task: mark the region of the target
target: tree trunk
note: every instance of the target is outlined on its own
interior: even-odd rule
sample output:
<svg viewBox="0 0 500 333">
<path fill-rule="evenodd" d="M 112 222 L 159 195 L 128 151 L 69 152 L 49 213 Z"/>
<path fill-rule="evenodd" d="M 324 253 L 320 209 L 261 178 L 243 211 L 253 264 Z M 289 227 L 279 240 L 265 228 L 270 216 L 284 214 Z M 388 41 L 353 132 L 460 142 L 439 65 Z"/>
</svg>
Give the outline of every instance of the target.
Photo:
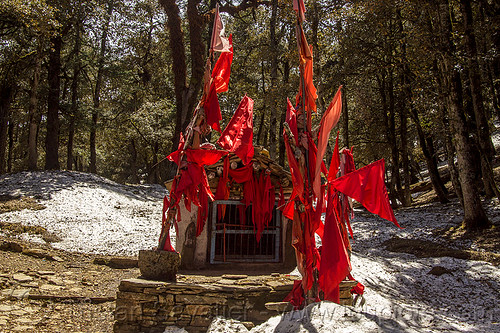
<svg viewBox="0 0 500 333">
<path fill-rule="evenodd" d="M 60 83 L 61 61 L 62 37 L 59 35 L 52 38 L 51 41 L 52 47 L 49 53 L 48 74 L 49 90 L 47 108 L 47 123 L 45 147 L 46 148 L 45 169 L 50 170 L 56 170 L 60 169 L 59 158 L 59 123 Z"/>
<path fill-rule="evenodd" d="M 396 120 L 395 99 L 394 94 L 393 75 L 392 71 L 389 71 L 388 76 L 388 81 L 387 94 L 388 92 L 389 130 L 388 135 L 391 151 L 391 182 L 396 191 L 396 195 L 398 199 L 402 202 L 405 200 L 402 197 L 402 191 L 401 178 L 399 168 L 399 152 L 397 140 L 396 129 L 396 125 L 395 118 Z"/>
<path fill-rule="evenodd" d="M 8 130 L 8 148 L 7 167 L 7 171 L 8 173 L 12 172 L 13 155 L 14 141 L 14 123 L 10 120 L 9 119 Z"/>
<path fill-rule="evenodd" d="M 114 7 L 114 1 L 110 0 L 107 4 L 107 15 L 102 29 L 102 33 L 100 41 L 100 48 L 97 69 L 97 75 L 93 99 L 92 120 L 90 134 L 90 158 L 89 171 L 92 173 L 97 173 L 97 164 L 96 141 L 97 129 L 99 114 L 101 89 L 104 77 L 104 66 L 107 43 L 107 37 L 112 14 Z"/>
<path fill-rule="evenodd" d="M 187 13 L 190 31 L 190 45 L 192 64 L 190 85 L 187 87 L 187 75 L 186 54 L 180 12 L 175 0 L 159 0 L 160 5 L 162 6 L 167 16 L 167 25 L 169 32 L 169 45 L 172 56 L 172 68 L 174 76 L 174 88 L 176 104 L 176 119 L 172 149 L 178 146 L 180 134 L 189 122 L 196 104 L 199 92 L 203 84 L 204 63 L 203 59 L 204 55 L 204 47 L 202 39 L 202 32 L 205 22 L 198 12 L 197 7 L 199 0 L 188 0 L 188 9 Z M 171 178 L 175 173 L 176 166 L 171 163 L 168 174 Z"/>
<path fill-rule="evenodd" d="M 75 37 L 74 56 L 75 58 L 73 68 L 73 78 L 71 86 L 71 103 L 69 115 L 68 135 L 67 150 L 67 160 L 66 166 L 67 170 L 73 170 L 73 164 L 75 163 L 73 153 L 74 140 L 75 132 L 76 120 L 78 116 L 78 100 L 79 76 L 81 67 L 80 58 L 80 49 L 81 45 L 80 32 L 81 27 L 80 20 L 80 15 L 78 15 L 75 24 Z"/>
<path fill-rule="evenodd" d="M 441 39 L 442 51 L 440 64 L 443 82 L 447 92 L 448 112 L 455 148 L 457 155 L 459 178 L 462 189 L 464 208 L 464 223 L 467 230 L 471 230 L 482 229 L 488 227 L 490 223 L 482 206 L 478 191 L 474 182 L 474 171 L 471 165 L 475 162 L 471 160 L 471 145 L 468 138 L 468 134 L 463 109 L 463 105 L 460 99 L 460 75 L 453 61 L 454 51 L 454 46 L 451 40 L 451 36 L 452 30 L 449 15 L 449 7 L 448 0 L 440 0 L 439 7 L 439 15 L 441 26 Z"/>
<path fill-rule="evenodd" d="M 483 184 L 486 196 L 490 198 L 494 196 L 498 189 L 494 189 L 495 183 L 491 183 L 490 180 L 493 179 L 493 173 L 490 166 L 494 156 L 495 152 L 492 142 L 488 122 L 484 108 L 481 87 L 480 70 L 477 58 L 477 49 L 474 31 L 472 10 L 470 1 L 461 0 L 465 37 L 465 42 L 468 56 L 467 61 L 470 84 L 470 88 L 474 113 L 476 121 L 476 130 L 481 163 L 481 173 L 483 177 Z"/>
<path fill-rule="evenodd" d="M 427 143 L 428 140 L 432 140 L 431 138 L 426 136 L 420 122 L 419 116 L 417 111 L 412 106 L 411 113 L 416 127 L 420 145 L 425 159 L 430 179 L 434 190 L 437 196 L 439 201 L 444 204 L 449 202 L 447 195 L 447 191 L 440 177 L 435 157 Z"/>
<path fill-rule="evenodd" d="M 344 145 L 348 148 L 350 147 L 349 136 L 349 122 L 348 107 L 347 96 L 348 92 L 345 84 L 343 85 L 342 94 L 342 106 L 343 110 L 342 115 L 343 139 Z"/>
<path fill-rule="evenodd" d="M 403 98 L 400 103 L 400 127 L 401 149 L 402 162 L 403 172 L 404 188 L 401 195 L 403 206 L 408 207 L 411 205 L 411 194 L 410 190 L 411 180 L 408 141 L 408 108 L 412 108 L 412 103 L 411 98 L 412 94 L 409 77 L 410 73 L 406 52 L 406 38 L 401 16 L 401 11 L 397 8 L 396 13 L 398 29 L 401 35 L 400 42 L 400 47 L 402 63 L 400 75 L 402 87 L 402 94 Z"/>
<path fill-rule="evenodd" d="M 11 110 L 11 106 L 13 95 L 13 88 L 8 82 L 4 82 L 0 87 L 0 174 L 5 173 L 6 169 L 6 158 L 7 138 L 8 124 Z"/>
<path fill-rule="evenodd" d="M 269 110 L 270 114 L 269 141 L 270 158 L 276 161 L 276 156 L 277 140 L 276 136 L 277 118 L 277 97 L 278 85 L 277 80 L 278 60 L 277 47 L 278 43 L 276 37 L 277 12 L 278 8 L 278 0 L 272 0 L 271 5 L 270 34 L 270 38 L 269 53 L 271 57 L 271 71 L 270 75 L 271 81 L 271 87 L 268 95 L 270 98 L 270 106 Z"/>
<path fill-rule="evenodd" d="M 385 133 L 387 133 L 387 143 L 390 148 L 395 140 L 391 134 L 390 126 L 390 122 L 388 114 L 387 96 L 386 89 L 387 91 L 386 78 L 386 74 L 385 69 L 377 78 L 379 91 L 381 100 L 382 112 L 382 116 L 384 121 Z M 391 202 L 391 206 L 394 208 L 398 207 L 397 193 L 393 179 L 393 167 L 391 162 L 391 179 L 389 182 L 389 197 Z"/>
<path fill-rule="evenodd" d="M 35 65 L 33 73 L 33 79 L 31 83 L 31 88 L 30 90 L 28 115 L 29 121 L 28 148 L 28 170 L 38 170 L 37 164 L 38 156 L 37 145 L 37 141 L 38 127 L 40 122 L 40 118 L 37 111 L 38 103 L 38 89 L 40 76 L 42 56 L 41 53 L 42 52 L 41 47 L 39 47 L 35 58 Z"/>
</svg>

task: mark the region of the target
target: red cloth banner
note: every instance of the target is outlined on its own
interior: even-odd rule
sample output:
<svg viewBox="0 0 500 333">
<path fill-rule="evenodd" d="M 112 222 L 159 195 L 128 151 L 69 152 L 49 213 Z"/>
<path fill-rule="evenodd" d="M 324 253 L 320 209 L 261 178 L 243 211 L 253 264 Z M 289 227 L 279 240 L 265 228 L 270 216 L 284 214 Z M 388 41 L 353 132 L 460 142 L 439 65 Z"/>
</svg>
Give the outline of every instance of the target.
<svg viewBox="0 0 500 333">
<path fill-rule="evenodd" d="M 337 134 L 336 141 L 332 156 L 328 173 L 328 182 L 330 182 L 336 179 L 338 171 L 340 164 L 339 148 L 338 144 L 339 136 L 339 131 Z"/>
<path fill-rule="evenodd" d="M 319 272 L 319 285 L 324 294 L 324 299 L 339 303 L 339 286 L 341 281 L 348 275 L 351 270 L 351 266 L 349 258 L 339 226 L 339 206 L 338 193 L 329 189 L 328 204 L 325 221 L 321 257 L 321 262 Z"/>
<path fill-rule="evenodd" d="M 224 92 L 228 90 L 229 83 L 231 71 L 231 66 L 233 57 L 232 34 L 229 37 L 230 48 L 230 52 L 225 52 L 220 55 L 215 65 L 211 76 L 214 82 L 217 94 L 218 93 Z"/>
<path fill-rule="evenodd" d="M 217 143 L 223 148 L 231 152 L 234 152 L 242 161 L 245 166 L 250 162 L 254 155 L 253 136 L 253 108 L 254 102 L 252 99 L 245 95 L 227 126 L 222 133 Z"/>
<path fill-rule="evenodd" d="M 385 219 L 394 223 L 397 227 L 401 228 L 396 219 L 392 210 L 384 181 L 385 161 L 381 159 L 366 166 L 336 179 L 330 183 L 334 188 L 357 201 L 365 207 L 369 211 Z"/>
<path fill-rule="evenodd" d="M 211 126 L 211 128 L 221 133 L 221 129 L 219 123 L 220 120 L 222 120 L 221 112 L 216 90 L 215 81 L 213 81 L 210 87 L 208 96 L 204 104 L 205 115 L 207 124 Z"/>
<path fill-rule="evenodd" d="M 320 191 L 321 179 L 320 173 L 321 163 L 326 150 L 331 129 L 337 124 L 341 114 L 342 106 L 341 87 L 339 87 L 338 91 L 327 109 L 324 114 L 321 120 L 319 132 L 318 137 L 318 151 L 316 157 L 315 170 L 314 174 L 313 189 L 315 195 L 319 196 Z"/>
</svg>

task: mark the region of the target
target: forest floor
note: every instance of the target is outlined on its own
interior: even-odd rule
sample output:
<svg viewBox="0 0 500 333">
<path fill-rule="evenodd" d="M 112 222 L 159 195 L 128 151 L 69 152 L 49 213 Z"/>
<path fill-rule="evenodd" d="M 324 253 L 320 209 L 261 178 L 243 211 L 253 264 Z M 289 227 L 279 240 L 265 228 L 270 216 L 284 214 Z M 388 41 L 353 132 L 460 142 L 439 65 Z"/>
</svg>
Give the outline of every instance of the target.
<svg viewBox="0 0 500 333">
<path fill-rule="evenodd" d="M 27 172 L 0 176 L 0 331 L 75 332 L 112 332 L 114 301 L 118 284 L 122 279 L 139 276 L 135 257 L 139 249 L 152 248 L 157 240 L 161 222 L 161 207 L 165 189 L 155 185 L 121 185 L 98 176 L 76 172 Z M 396 216 L 403 230 L 361 209 L 356 209 L 352 225 L 354 232 L 352 260 L 352 275 L 366 286 L 364 304 L 349 309 L 327 302 L 313 305 L 290 316 L 274 317 L 251 332 L 377 332 L 433 332 L 437 330 L 463 332 L 500 332 L 500 308 L 498 302 L 500 298 L 500 249 L 499 244 L 500 206 L 497 200 L 483 202 L 493 227 L 484 233 L 466 234 L 461 227 L 462 212 L 456 200 L 444 205 L 434 202 L 429 189 L 413 193 L 417 206 L 397 209 Z M 209 331 L 247 331 L 237 322 L 217 319 Z"/>
</svg>

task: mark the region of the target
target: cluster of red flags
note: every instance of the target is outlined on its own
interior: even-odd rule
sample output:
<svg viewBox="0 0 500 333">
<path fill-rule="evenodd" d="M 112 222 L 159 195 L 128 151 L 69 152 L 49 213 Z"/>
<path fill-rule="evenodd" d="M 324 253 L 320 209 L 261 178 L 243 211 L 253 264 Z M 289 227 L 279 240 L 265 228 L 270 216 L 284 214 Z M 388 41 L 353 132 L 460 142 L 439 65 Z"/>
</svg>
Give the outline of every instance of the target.
<svg viewBox="0 0 500 333">
<path fill-rule="evenodd" d="M 343 166 L 344 174 L 337 179 L 337 174 L 341 165 L 337 134 L 336 144 L 328 172 L 322 167 L 322 162 L 331 129 L 337 124 L 341 111 L 341 95 L 340 88 L 322 118 L 318 136 L 318 149 L 312 140 L 307 141 L 309 168 L 315 172 L 304 180 L 304 175 L 308 170 L 301 170 L 300 161 L 296 159 L 293 146 L 300 145 L 300 140 L 295 140 L 291 145 L 289 136 L 284 132 L 285 145 L 293 183 L 293 190 L 289 201 L 283 211 L 285 216 L 294 220 L 294 225 L 303 225 L 303 228 L 295 228 L 294 238 L 298 267 L 303 277 L 301 288 L 302 292 L 309 290 L 312 285 L 313 270 L 317 269 L 319 273 L 318 287 L 324 292 L 324 299 L 339 302 L 339 283 L 350 276 L 351 266 L 348 253 L 349 243 L 347 236 L 347 228 L 351 234 L 348 197 L 358 201 L 369 211 L 392 222 L 399 227 L 391 207 L 384 181 L 384 160 L 380 160 L 355 171 L 351 150 L 343 150 Z M 291 133 L 296 137 L 298 132 L 294 108 L 289 104 L 286 119 Z M 287 299 L 293 298 L 292 304 L 296 305 L 303 300 L 303 296 L 298 297 L 297 286 Z M 320 253 L 316 252 L 314 232 L 322 237 L 322 245 Z M 326 216 L 324 226 L 320 221 L 320 215 L 324 208 L 323 203 L 326 198 Z M 320 172 L 326 175 L 327 185 L 321 185 Z M 313 193 L 309 193 L 309 179 L 313 180 Z M 297 205 L 303 205 L 305 212 L 296 212 Z M 358 284 L 353 292 L 362 292 L 363 286 Z M 318 198 L 316 207 L 311 203 L 312 198 Z"/>
<path fill-rule="evenodd" d="M 163 228 L 162 233 L 169 233 L 169 230 L 165 230 L 166 215 L 169 208 L 177 207 L 175 222 L 181 220 L 179 202 L 183 196 L 186 209 L 190 212 L 192 203 L 198 207 L 197 229 L 196 236 L 202 233 L 208 213 L 208 201 L 216 199 L 210 189 L 204 167 L 216 163 L 225 155 L 232 152 L 241 158 L 244 164 L 248 164 L 254 155 L 253 140 L 253 100 L 245 95 L 227 127 L 222 134 L 218 142 L 224 150 L 217 150 L 210 146 L 197 149 L 186 148 L 182 132 L 178 149 L 169 155 L 167 159 L 174 162 L 178 165 L 178 173 L 174 179 L 169 198 L 165 197 L 162 222 Z M 213 129 L 221 132 L 219 123 L 222 118 L 217 94 L 228 90 L 233 56 L 232 36 L 224 37 L 224 29 L 217 4 L 210 50 L 221 53 L 210 75 L 210 64 L 209 60 L 206 67 L 204 91 L 201 103 L 204 109 L 206 123 Z M 225 173 L 217 193 L 218 198 L 227 199 L 230 191 L 227 187 L 228 171 L 228 160 L 226 159 Z M 168 236 L 163 250 L 174 251 Z"/>
</svg>

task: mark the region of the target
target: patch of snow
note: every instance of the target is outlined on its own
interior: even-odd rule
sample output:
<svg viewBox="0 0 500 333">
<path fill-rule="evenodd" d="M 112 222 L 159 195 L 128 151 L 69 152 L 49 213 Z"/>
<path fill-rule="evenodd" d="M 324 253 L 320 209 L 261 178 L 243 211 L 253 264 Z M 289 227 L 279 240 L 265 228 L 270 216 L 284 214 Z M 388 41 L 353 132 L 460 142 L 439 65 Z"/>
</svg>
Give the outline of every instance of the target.
<svg viewBox="0 0 500 333">
<path fill-rule="evenodd" d="M 500 269 L 487 262 L 465 260 L 447 257 L 429 258 L 417 258 L 411 254 L 388 252 L 382 244 L 394 236 L 411 239 L 420 239 L 437 242 L 443 241 L 432 232 L 438 228 L 446 228 L 459 225 L 464 217 L 457 201 L 446 205 L 436 204 L 397 210 L 396 217 L 404 229 L 398 229 L 391 223 L 375 216 L 362 209 L 356 209 L 352 226 L 354 233 L 352 260 L 352 275 L 366 287 L 364 296 L 365 302 L 362 306 L 346 307 L 328 302 L 310 305 L 303 310 L 288 313 L 275 317 L 249 331 L 253 333 L 294 332 L 434 332 L 438 331 L 453 332 L 500 332 L 500 308 L 498 302 L 500 298 Z M 499 227 L 500 221 L 500 208 L 496 200 L 484 205 L 491 221 Z M 446 268 L 450 272 L 437 276 L 428 274 L 435 265 Z M 471 241 L 463 240 L 460 245 L 466 247 L 471 247 Z M 299 274 L 296 268 L 291 274 Z"/>
<path fill-rule="evenodd" d="M 352 227 L 354 234 L 352 260 L 352 275 L 366 286 L 364 305 L 353 308 L 341 306 L 328 302 L 310 305 L 303 310 L 275 317 L 254 328 L 250 332 L 432 332 L 440 331 L 453 332 L 500 332 L 500 306 L 500 269 L 489 263 L 445 257 L 439 258 L 417 258 L 413 255 L 386 251 L 383 242 L 395 237 L 443 242 L 433 231 L 459 225 L 464 217 L 457 201 L 447 204 L 433 204 L 396 210 L 396 217 L 404 229 L 398 229 L 391 223 L 381 219 L 361 209 L 356 209 Z M 59 172 L 27 172 L 0 176 L 0 194 L 32 196 L 48 208 L 38 211 L 26 210 L 0 214 L 0 219 L 11 222 L 42 226 L 63 239 L 61 243 L 52 243 L 57 247 L 72 251 L 92 253 L 136 255 L 138 250 L 150 248 L 156 245 L 161 225 L 162 199 L 167 190 L 158 185 L 121 185 L 95 175 L 65 171 Z M 233 320 L 216 318 L 208 332 L 249 332 L 242 324 Z M 500 228 L 500 206 L 497 200 L 492 200 L 484 205 L 491 222 Z M 443 267 L 450 272 L 437 276 L 428 273 L 435 266 Z M 472 245 L 472 241 L 464 240 L 458 245 L 469 249 Z M 184 330 L 172 327 L 170 332 L 184 332 Z"/>
<path fill-rule="evenodd" d="M 166 330 L 162 333 L 189 333 L 183 328 L 179 328 L 175 326 L 168 326 L 164 329 Z"/>
<path fill-rule="evenodd" d="M 240 333 L 247 333 L 248 330 L 243 324 L 236 320 L 223 318 L 224 317 L 216 317 L 212 322 L 207 331 L 207 333 L 225 333 L 229 332 Z"/>
<path fill-rule="evenodd" d="M 70 251 L 100 254 L 137 255 L 138 250 L 151 248 L 156 245 L 161 227 L 162 200 L 167 190 L 159 185 L 122 185 L 96 175 L 72 171 L 54 171 L 52 172 L 26 172 L 2 175 L 0 179 L 0 194 L 18 195 L 34 197 L 47 208 L 39 211 L 25 210 L 1 214 L 0 218 L 7 222 L 43 227 L 59 236 L 63 241 L 51 244 L 55 247 Z"/>
</svg>

